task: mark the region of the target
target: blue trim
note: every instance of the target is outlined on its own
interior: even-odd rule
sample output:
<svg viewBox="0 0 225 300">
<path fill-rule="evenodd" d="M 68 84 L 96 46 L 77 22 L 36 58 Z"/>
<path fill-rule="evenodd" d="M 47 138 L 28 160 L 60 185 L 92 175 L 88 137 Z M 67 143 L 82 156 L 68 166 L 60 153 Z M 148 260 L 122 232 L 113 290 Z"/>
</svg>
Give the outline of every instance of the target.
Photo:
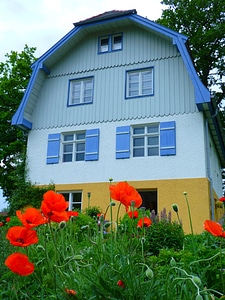
<svg viewBox="0 0 225 300">
<path fill-rule="evenodd" d="M 130 158 L 130 126 L 122 126 L 116 128 L 116 159 Z"/>
<path fill-rule="evenodd" d="M 20 127 L 25 129 L 25 130 L 29 129 L 29 131 L 32 127 L 32 123 L 27 120 L 25 120 L 24 115 L 24 111 L 30 95 L 35 81 L 36 81 L 38 73 L 39 68 L 39 64 L 36 63 L 36 65 L 34 67 L 30 80 L 29 80 L 27 88 L 19 107 L 14 115 L 13 114 L 12 121 L 12 125 L 16 125 Z M 26 124 L 29 124 L 29 127 L 26 127 Z"/>
<path fill-rule="evenodd" d="M 40 70 L 43 70 L 48 76 L 50 73 L 50 71 L 44 64 L 43 62 L 40 66 Z"/>
</svg>

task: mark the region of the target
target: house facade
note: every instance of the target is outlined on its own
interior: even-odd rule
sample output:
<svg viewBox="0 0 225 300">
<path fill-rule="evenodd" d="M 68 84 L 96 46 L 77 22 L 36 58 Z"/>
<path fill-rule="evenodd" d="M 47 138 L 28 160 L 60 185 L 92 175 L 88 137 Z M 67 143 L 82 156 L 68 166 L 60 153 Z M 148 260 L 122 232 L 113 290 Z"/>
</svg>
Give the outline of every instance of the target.
<svg viewBox="0 0 225 300">
<path fill-rule="evenodd" d="M 68 200 L 70 209 L 85 209 L 89 204 L 100 206 L 104 211 L 109 203 L 109 179 L 113 179 L 112 184 L 122 181 L 127 181 L 139 191 L 143 200 L 143 206 L 158 213 L 165 208 L 169 211 L 173 202 L 178 204 L 185 231 L 190 231 L 186 204 L 183 192 L 187 192 L 192 215 L 195 232 L 202 232 L 204 219 L 218 219 L 220 215 L 215 202 L 222 196 L 222 181 L 221 168 L 225 166 L 225 144 L 222 130 L 216 110 L 211 100 L 209 92 L 198 78 L 186 45 L 187 37 L 173 31 L 138 15 L 135 10 L 107 12 L 74 24 L 74 28 L 36 61 L 33 65 L 33 72 L 24 97 L 12 120 L 12 124 L 28 131 L 27 158 L 29 180 L 38 185 L 47 185 L 54 182 L 57 192 L 63 193 Z"/>
</svg>

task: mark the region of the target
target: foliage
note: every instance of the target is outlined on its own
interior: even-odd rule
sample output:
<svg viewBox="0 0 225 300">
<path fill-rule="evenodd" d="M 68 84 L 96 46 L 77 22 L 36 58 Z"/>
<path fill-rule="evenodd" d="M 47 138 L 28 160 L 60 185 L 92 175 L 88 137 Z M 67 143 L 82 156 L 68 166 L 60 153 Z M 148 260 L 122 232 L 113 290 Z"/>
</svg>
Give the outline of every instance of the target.
<svg viewBox="0 0 225 300">
<path fill-rule="evenodd" d="M 225 51 L 225 0 L 207 0 L 203 1 L 199 0 L 163 0 L 161 3 L 167 5 L 167 9 L 163 10 L 162 17 L 156 21 L 159 23 L 188 36 L 189 38 L 189 45 L 196 69 L 204 85 L 208 87 L 216 86 L 215 98 L 217 103 L 219 103 L 224 99 L 225 93 L 225 85 L 223 79 L 225 75 L 225 67 L 224 63 Z"/>
<path fill-rule="evenodd" d="M 14 193 L 10 198 L 9 203 L 9 209 L 8 213 L 11 215 L 14 215 L 16 211 L 17 210 L 21 209 L 27 206 L 36 207 L 34 208 L 39 208 L 42 200 L 43 198 L 43 194 L 49 190 L 54 190 L 55 188 L 53 184 L 49 184 L 48 186 L 43 187 L 39 187 L 32 184 L 31 182 L 27 181 L 20 180 L 16 183 L 16 187 Z"/>
<path fill-rule="evenodd" d="M 84 213 L 67 211 L 68 204 L 63 196 L 52 191 L 44 193 L 40 209 L 30 208 L 16 213 L 18 220 L 13 216 L 8 223 L 0 226 L 0 248 L 3 254 L 0 258 L 0 297 L 5 300 L 60 299 L 75 299 L 89 300 L 93 299 L 130 300 L 172 300 L 201 300 L 218 299 L 225 295 L 225 275 L 223 271 L 225 267 L 224 234 L 222 225 L 207 219 L 204 223 L 204 228 L 209 232 L 198 235 L 184 235 L 180 224 L 171 222 L 170 214 L 163 210 L 158 217 L 143 208 L 135 210 L 133 201 L 129 202 L 131 211 L 127 212 L 120 222 L 113 220 L 111 211 L 115 204 L 110 199 L 110 221 L 105 221 L 103 214 L 97 220 Z M 129 201 L 129 192 L 127 198 L 124 192 L 123 202 L 126 208 Z M 107 233 L 104 229 L 107 223 L 112 225 Z M 156 249 L 155 254 L 149 251 L 149 247 Z M 174 204 L 173 209 L 178 212 L 178 206 Z M 121 201 L 116 214 L 118 218 Z M 22 225 L 18 226 L 18 221 L 22 221 Z M 145 224 L 144 219 L 149 219 Z M 179 239 L 183 242 L 179 245 Z M 24 263 L 20 262 L 22 258 Z"/>
<path fill-rule="evenodd" d="M 154 223 L 151 226 L 149 231 L 147 231 L 145 239 L 146 239 L 144 246 L 145 251 L 149 254 L 152 255 L 158 255 L 161 249 L 174 249 L 178 251 L 182 249 L 183 247 L 184 239 L 184 235 L 183 230 L 181 226 L 175 222 L 169 222 L 165 220 L 161 220 L 160 222 Z"/>
<path fill-rule="evenodd" d="M 91 206 L 89 207 L 84 209 L 83 212 L 84 213 L 93 218 L 93 217 L 97 218 L 98 215 L 102 213 L 102 209 L 100 207 L 96 206 Z"/>
<path fill-rule="evenodd" d="M 197 295 L 201 295 L 202 299 L 218 299 L 224 293 L 221 275 L 221 257 L 223 262 L 224 252 L 220 253 L 221 241 L 217 238 L 205 233 L 195 236 L 198 244 L 196 255 L 191 246 L 192 235 L 185 236 L 183 249 L 165 248 L 160 250 L 157 255 L 143 254 L 143 240 L 139 230 L 133 226 L 133 238 L 125 231 L 115 232 L 102 236 L 97 225 L 91 217 L 80 213 L 78 217 L 72 219 L 66 223 L 52 223 L 40 226 L 36 229 L 39 239 L 38 244 L 29 246 L 29 252 L 21 248 L 21 253 L 29 253 L 29 257 L 35 264 L 35 272 L 29 276 L 21 276 L 14 274 L 5 267 L 1 258 L 1 275 L 0 294 L 5 300 L 28 299 L 109 299 L 113 300 L 137 299 L 154 300 L 159 299 L 163 300 L 180 299 L 184 300 L 197 299 Z M 4 250 L 11 254 L 14 250 L 5 239 L 1 239 L 1 247 L 4 240 Z M 148 228 L 150 233 L 153 226 L 161 223 L 163 228 L 166 221 L 162 220 Z M 159 241 L 154 239 L 150 242 L 156 247 Z M 68 294 L 68 290 L 76 291 L 76 295 Z M 87 226 L 91 222 L 92 230 Z M 5 234 L 2 226 L 1 235 Z M 213 293 L 215 298 L 210 297 Z M 122 285 L 117 284 L 121 281 Z M 213 289 L 218 291 L 209 291 Z"/>
<path fill-rule="evenodd" d="M 17 171 L 17 166 L 21 164 L 25 158 L 25 154 L 27 134 L 21 130 L 11 125 L 11 120 L 22 99 L 31 74 L 31 65 L 35 60 L 34 53 L 37 48 L 30 48 L 25 44 L 24 50 L 20 53 L 13 51 L 9 54 L 6 54 L 6 61 L 0 63 L 0 116 L 1 120 L 0 129 L 0 186 L 3 190 L 3 194 L 7 199 L 12 196 L 15 190 L 15 185 L 18 177 L 24 176 L 23 170 L 23 166 Z"/>
</svg>

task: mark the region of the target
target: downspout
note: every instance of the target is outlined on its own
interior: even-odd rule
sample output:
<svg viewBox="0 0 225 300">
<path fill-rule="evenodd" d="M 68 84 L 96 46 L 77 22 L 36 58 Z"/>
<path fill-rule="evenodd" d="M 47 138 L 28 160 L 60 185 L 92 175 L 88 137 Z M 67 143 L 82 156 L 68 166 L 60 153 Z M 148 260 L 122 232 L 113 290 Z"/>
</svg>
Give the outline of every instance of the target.
<svg viewBox="0 0 225 300">
<path fill-rule="evenodd" d="M 211 212 L 211 220 L 215 221 L 215 208 L 214 203 L 213 186 L 213 181 L 211 171 L 210 154 L 210 150 L 209 135 L 208 120 L 211 119 L 212 119 L 217 116 L 218 112 L 218 110 L 217 108 L 215 114 L 210 116 L 211 117 L 206 118 L 206 146 L 207 164 L 207 175 L 209 180 L 210 188 L 210 194 Z"/>
</svg>

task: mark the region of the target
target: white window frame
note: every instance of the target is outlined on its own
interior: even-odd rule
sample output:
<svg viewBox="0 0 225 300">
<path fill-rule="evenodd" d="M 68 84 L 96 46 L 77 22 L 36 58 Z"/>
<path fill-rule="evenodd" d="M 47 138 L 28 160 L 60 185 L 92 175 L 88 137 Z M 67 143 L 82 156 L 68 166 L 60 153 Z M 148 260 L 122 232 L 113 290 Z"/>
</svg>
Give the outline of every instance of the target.
<svg viewBox="0 0 225 300">
<path fill-rule="evenodd" d="M 68 162 L 81 161 L 85 161 L 85 155 L 86 135 L 86 131 L 81 131 L 77 132 L 65 133 L 62 135 L 62 162 Z M 66 154 L 68 157 L 69 155 L 71 156 L 71 160 L 66 160 L 65 158 Z M 79 138 L 79 135 L 84 135 L 84 138 Z M 68 137 L 70 136 L 73 138 L 67 140 L 66 137 Z M 80 154 L 81 155 L 84 157 L 81 159 L 79 159 Z M 78 147 L 82 145 L 82 150 Z M 71 150 L 68 149 L 71 148 Z M 67 151 L 66 149 L 67 147 Z"/>
<path fill-rule="evenodd" d="M 68 105 L 70 106 L 82 104 L 88 104 L 93 102 L 93 95 L 94 81 L 93 77 L 86 77 L 88 78 L 74 79 L 70 80 L 69 85 L 69 92 Z"/>
<path fill-rule="evenodd" d="M 134 70 L 127 71 L 126 78 L 126 98 L 133 98 L 153 95 L 154 92 L 153 87 L 153 67 L 152 67 L 150 68 L 149 68 Z"/>
<path fill-rule="evenodd" d="M 69 211 L 74 210 L 80 210 L 81 212 L 82 208 L 83 192 L 80 190 L 76 191 L 58 191 L 58 193 L 63 194 L 63 195 L 68 194 L 68 196 L 66 200 L 70 201 L 69 202 L 69 206 L 68 209 Z M 73 197 L 74 194 L 80 194 L 81 198 L 80 196 L 81 200 L 79 201 L 73 201 L 74 199 L 73 200 L 74 195 Z M 73 208 L 73 206 L 74 204 L 79 205 L 79 208 Z"/>
<path fill-rule="evenodd" d="M 132 149 L 133 157 L 140 157 L 155 156 L 159 156 L 160 152 L 160 125 L 159 123 L 156 123 L 152 124 L 134 126 L 132 128 Z M 143 132 L 139 133 L 135 133 L 136 128 L 137 129 L 143 129 Z M 141 150 L 143 154 L 139 155 L 135 154 L 138 150 Z M 142 140 L 142 144 L 138 145 L 138 139 Z M 154 138 L 158 142 L 156 143 L 154 142 Z M 150 128 L 154 129 L 151 132 Z"/>
<path fill-rule="evenodd" d="M 115 34 L 107 35 L 99 37 L 99 42 L 98 51 L 101 55 L 101 53 L 105 53 L 117 51 L 122 50 L 122 48 L 123 38 L 122 33 L 117 33 Z"/>
</svg>

